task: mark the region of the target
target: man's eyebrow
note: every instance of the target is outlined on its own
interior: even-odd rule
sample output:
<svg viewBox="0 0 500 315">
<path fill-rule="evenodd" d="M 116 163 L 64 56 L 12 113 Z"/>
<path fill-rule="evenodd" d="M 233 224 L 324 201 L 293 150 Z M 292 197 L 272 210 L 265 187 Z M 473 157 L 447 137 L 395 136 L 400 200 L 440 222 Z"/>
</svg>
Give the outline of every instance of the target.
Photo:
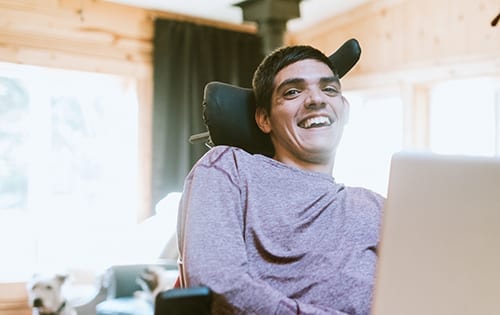
<svg viewBox="0 0 500 315">
<path fill-rule="evenodd" d="M 280 84 L 277 86 L 276 91 L 278 91 L 284 87 L 288 85 L 295 85 L 300 84 L 305 82 L 305 79 L 298 77 L 294 78 L 289 78 L 285 80 Z M 338 75 L 332 75 L 334 76 L 322 77 L 319 80 L 320 84 L 326 84 L 335 83 L 339 84 L 340 82 Z"/>
<path fill-rule="evenodd" d="M 289 78 L 285 80 L 282 83 L 277 86 L 276 91 L 282 90 L 281 89 L 285 86 L 290 85 L 294 85 L 299 84 L 305 82 L 305 79 L 301 78 Z"/>
</svg>

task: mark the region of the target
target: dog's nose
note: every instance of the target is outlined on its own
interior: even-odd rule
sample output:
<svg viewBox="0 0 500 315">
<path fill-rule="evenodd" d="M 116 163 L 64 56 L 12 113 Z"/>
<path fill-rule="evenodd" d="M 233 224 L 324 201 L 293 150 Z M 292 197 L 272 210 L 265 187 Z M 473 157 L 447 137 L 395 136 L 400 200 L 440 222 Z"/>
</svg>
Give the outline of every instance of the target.
<svg viewBox="0 0 500 315">
<path fill-rule="evenodd" d="M 43 306 L 43 302 L 41 298 L 36 298 L 33 302 L 34 307 L 41 307 Z"/>
</svg>

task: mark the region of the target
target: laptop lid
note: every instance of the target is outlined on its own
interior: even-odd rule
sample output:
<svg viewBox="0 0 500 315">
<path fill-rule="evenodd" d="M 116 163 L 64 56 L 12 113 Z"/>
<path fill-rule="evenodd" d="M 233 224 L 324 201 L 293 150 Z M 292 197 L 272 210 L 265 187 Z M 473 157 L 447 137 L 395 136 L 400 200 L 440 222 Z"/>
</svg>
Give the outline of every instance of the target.
<svg viewBox="0 0 500 315">
<path fill-rule="evenodd" d="M 412 315 L 433 314 L 448 315 L 471 314 L 500 314 L 500 159 L 496 158 L 436 155 L 428 153 L 397 153 L 392 158 L 387 197 L 385 204 L 377 269 L 372 315 Z"/>
</svg>

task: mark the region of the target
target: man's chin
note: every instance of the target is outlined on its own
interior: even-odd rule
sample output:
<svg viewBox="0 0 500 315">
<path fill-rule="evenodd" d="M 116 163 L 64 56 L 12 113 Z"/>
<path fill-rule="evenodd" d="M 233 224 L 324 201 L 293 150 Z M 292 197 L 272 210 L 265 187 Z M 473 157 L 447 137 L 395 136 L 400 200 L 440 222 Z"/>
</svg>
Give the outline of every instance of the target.
<svg viewBox="0 0 500 315">
<path fill-rule="evenodd" d="M 325 164 L 330 162 L 334 157 L 335 149 L 330 146 L 331 147 L 326 147 L 322 146 L 324 147 L 312 147 L 307 149 L 308 156 L 309 156 L 311 161 L 313 161 L 317 163 Z"/>
<path fill-rule="evenodd" d="M 327 140 L 323 141 L 311 141 L 304 145 L 304 149 L 312 154 L 324 155 L 328 156 L 332 156 L 335 152 L 336 147 L 333 145 L 331 140 Z"/>
</svg>

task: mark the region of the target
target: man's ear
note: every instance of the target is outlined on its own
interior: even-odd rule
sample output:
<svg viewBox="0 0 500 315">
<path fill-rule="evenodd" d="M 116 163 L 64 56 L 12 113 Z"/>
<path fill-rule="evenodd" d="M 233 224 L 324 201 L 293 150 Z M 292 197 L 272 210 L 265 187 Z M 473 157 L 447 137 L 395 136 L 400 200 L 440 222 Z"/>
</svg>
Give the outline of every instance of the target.
<svg viewBox="0 0 500 315">
<path fill-rule="evenodd" d="M 258 126 L 261 130 L 263 132 L 267 134 L 271 132 L 271 127 L 269 117 L 269 115 L 265 109 L 261 107 L 257 107 L 255 113 L 255 120 Z"/>
</svg>

